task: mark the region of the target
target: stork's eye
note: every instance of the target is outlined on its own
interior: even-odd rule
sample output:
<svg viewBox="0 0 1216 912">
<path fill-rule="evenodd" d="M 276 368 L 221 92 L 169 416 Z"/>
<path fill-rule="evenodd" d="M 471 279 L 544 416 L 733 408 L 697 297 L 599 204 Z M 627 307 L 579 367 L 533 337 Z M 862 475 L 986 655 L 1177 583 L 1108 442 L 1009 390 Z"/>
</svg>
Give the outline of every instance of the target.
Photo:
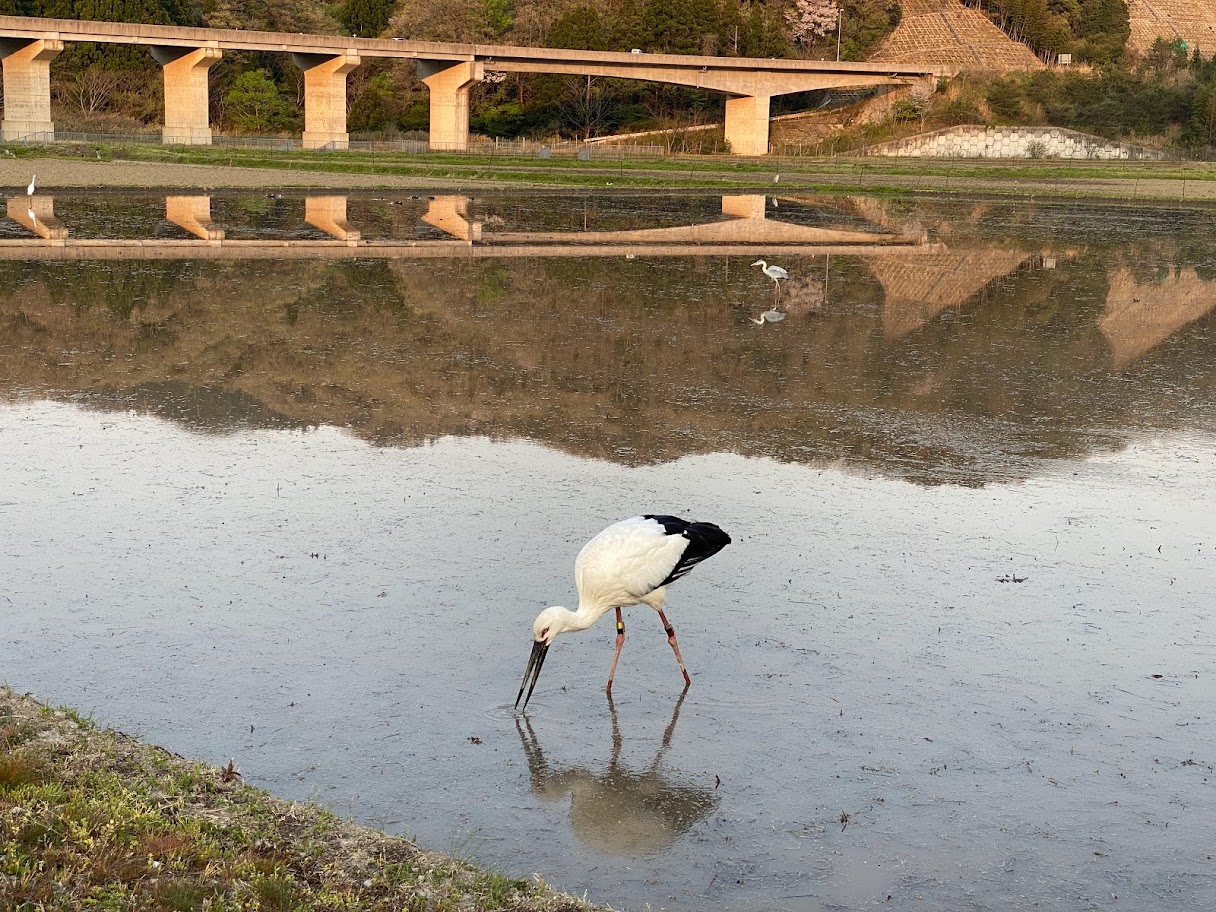
<svg viewBox="0 0 1216 912">
<path fill-rule="evenodd" d="M 541 638 L 546 637 L 549 631 L 549 630 L 548 626 L 541 631 Z"/>
</svg>

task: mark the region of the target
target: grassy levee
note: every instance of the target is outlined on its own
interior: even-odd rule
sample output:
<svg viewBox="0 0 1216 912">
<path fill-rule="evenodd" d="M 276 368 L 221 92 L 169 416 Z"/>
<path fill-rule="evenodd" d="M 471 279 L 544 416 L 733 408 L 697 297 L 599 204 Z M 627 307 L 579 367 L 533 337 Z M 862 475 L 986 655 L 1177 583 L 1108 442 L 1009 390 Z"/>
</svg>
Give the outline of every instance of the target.
<svg viewBox="0 0 1216 912">
<path fill-rule="evenodd" d="M 209 910 L 213 912 L 309 912 L 313 910 L 437 912 L 505 909 L 523 912 L 590 912 L 594 907 L 536 881 L 517 880 L 417 848 L 412 842 L 345 821 L 317 806 L 283 801 L 242 782 L 237 772 L 192 762 L 114 731 L 99 729 L 69 710 L 55 710 L 0 686 L 0 908 L 10 912 L 55 912 L 73 910 Z"/>
<path fill-rule="evenodd" d="M 1012 159 L 922 159 L 873 157 L 777 158 L 740 159 L 727 156 L 687 156 L 638 160 L 605 158 L 582 161 L 571 158 L 540 159 L 501 155 L 343 151 L 331 152 L 239 149 L 213 146 L 171 146 L 131 144 L 63 143 L 46 146 L 8 146 L 6 159 L 12 163 L 31 158 L 77 159 L 83 167 L 91 161 L 275 170 L 274 186 L 293 187 L 292 174 L 328 175 L 338 187 L 343 176 L 359 176 L 363 187 L 381 180 L 387 185 L 415 180 L 430 186 L 608 190 L 651 189 L 762 190 L 771 193 L 819 191 L 888 193 L 927 192 L 981 193 L 1001 196 L 1189 200 L 1216 199 L 1216 163 L 1175 161 Z"/>
</svg>

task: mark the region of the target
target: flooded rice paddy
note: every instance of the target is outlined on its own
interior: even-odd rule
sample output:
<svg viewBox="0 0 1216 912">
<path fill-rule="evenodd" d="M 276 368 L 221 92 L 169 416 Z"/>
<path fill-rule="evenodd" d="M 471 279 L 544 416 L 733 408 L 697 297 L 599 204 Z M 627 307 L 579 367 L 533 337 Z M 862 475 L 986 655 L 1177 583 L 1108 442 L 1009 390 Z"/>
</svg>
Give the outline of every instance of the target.
<svg viewBox="0 0 1216 912">
<path fill-rule="evenodd" d="M 0 680 L 188 756 L 238 766 L 248 781 L 523 877 L 540 871 L 552 884 L 622 909 L 1210 909 L 1216 900 L 1214 524 L 1216 487 L 1216 213 L 1202 209 L 798 195 L 775 197 L 382 196 L 221 195 L 175 204 L 152 194 L 71 194 L 9 214 L 0 237 Z M 512 711 L 537 611 L 576 603 L 571 564 L 584 541 L 609 522 L 643 511 L 718 522 L 735 542 L 670 589 L 670 610 L 694 684 L 686 691 L 654 612 L 632 607 L 612 704 L 603 693 L 615 632 L 610 621 L 557 640 L 526 715 Z M 789 269 L 777 324 L 753 322 L 775 303 L 772 282 L 749 264 L 760 257 Z"/>
</svg>

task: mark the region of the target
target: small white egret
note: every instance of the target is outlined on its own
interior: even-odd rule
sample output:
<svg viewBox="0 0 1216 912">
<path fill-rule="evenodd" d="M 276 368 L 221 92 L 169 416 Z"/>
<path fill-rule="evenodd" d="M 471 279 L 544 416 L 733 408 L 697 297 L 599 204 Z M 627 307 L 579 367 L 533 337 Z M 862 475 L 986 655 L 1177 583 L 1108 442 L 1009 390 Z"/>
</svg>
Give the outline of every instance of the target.
<svg viewBox="0 0 1216 912">
<path fill-rule="evenodd" d="M 759 318 L 752 318 L 751 322 L 761 325 L 767 322 L 774 323 L 782 321 L 786 318 L 787 314 L 774 307 L 762 313 Z"/>
<path fill-rule="evenodd" d="M 779 266 L 773 265 L 769 265 L 762 259 L 752 263 L 751 266 L 759 266 L 764 274 L 770 278 L 776 283 L 784 279 L 788 279 L 788 274 L 787 270 Z"/>
<path fill-rule="evenodd" d="M 37 217 L 35 212 L 31 207 L 27 209 L 27 215 L 35 226 L 37 225 Z"/>
<path fill-rule="evenodd" d="M 27 187 L 27 196 L 32 196 L 35 192 L 36 186 L 36 174 L 33 174 L 31 180 Z"/>
<path fill-rule="evenodd" d="M 713 523 L 689 521 L 668 515 L 636 516 L 613 524 L 592 538 L 582 549 L 575 560 L 575 578 L 580 604 L 576 612 L 560 606 L 548 607 L 537 616 L 533 628 L 534 645 L 515 704 L 523 698 L 526 709 L 551 643 L 559 633 L 586 630 L 610 610 L 616 609 L 616 645 L 606 689 L 610 695 L 614 673 L 625 637 L 621 608 L 644 603 L 657 611 L 687 686 L 691 681 L 683 662 L 673 628 L 664 613 L 666 586 L 687 574 L 695 566 L 718 552 L 731 542 L 729 535 Z"/>
</svg>

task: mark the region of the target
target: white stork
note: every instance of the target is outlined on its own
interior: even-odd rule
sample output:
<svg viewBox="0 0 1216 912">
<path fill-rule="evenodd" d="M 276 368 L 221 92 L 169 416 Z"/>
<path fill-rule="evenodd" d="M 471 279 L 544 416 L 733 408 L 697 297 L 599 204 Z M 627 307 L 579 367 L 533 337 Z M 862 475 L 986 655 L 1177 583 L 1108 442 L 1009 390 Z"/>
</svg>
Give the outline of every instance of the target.
<svg viewBox="0 0 1216 912">
<path fill-rule="evenodd" d="M 657 610 L 687 687 L 691 682 L 681 656 L 673 628 L 664 613 L 666 586 L 688 573 L 694 566 L 717 553 L 732 540 L 715 523 L 693 522 L 669 515 L 644 515 L 623 520 L 604 529 L 584 546 L 575 560 L 575 577 L 580 606 L 576 612 L 557 605 L 541 611 L 533 626 L 534 644 L 515 705 L 523 698 L 526 709 L 549 648 L 558 634 L 588 629 L 610 610 L 615 609 L 617 633 L 615 651 L 606 688 L 611 695 L 613 677 L 625 637 L 621 608 L 644 603 Z"/>
</svg>

